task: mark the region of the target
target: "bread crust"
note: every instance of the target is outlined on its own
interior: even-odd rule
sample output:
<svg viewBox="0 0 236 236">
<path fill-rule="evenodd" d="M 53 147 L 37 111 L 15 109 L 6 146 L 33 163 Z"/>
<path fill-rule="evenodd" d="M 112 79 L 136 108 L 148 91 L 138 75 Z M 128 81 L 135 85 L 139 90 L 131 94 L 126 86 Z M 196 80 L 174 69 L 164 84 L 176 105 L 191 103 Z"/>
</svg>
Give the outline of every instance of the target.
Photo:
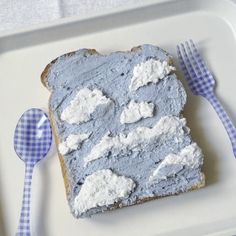
<svg viewBox="0 0 236 236">
<path fill-rule="evenodd" d="M 71 197 L 70 196 L 71 191 L 71 187 L 68 174 L 67 168 L 66 168 L 64 156 L 60 154 L 60 152 L 58 150 L 58 146 L 60 142 L 59 138 L 58 138 L 59 136 L 57 135 L 56 122 L 54 118 L 53 114 L 49 109 L 49 119 L 50 119 L 53 132 L 53 134 L 56 145 L 61 168 L 64 181 L 64 183 L 66 191 L 67 198 Z"/>
<path fill-rule="evenodd" d="M 205 178 L 203 173 L 202 172 L 203 176 L 202 182 L 194 186 L 193 186 L 189 189 L 185 191 L 181 191 L 177 193 L 173 194 L 170 194 L 162 196 L 147 197 L 147 198 L 138 199 L 131 205 L 124 205 L 120 202 L 117 202 L 112 205 L 109 209 L 109 211 L 110 211 L 123 208 L 124 207 L 131 207 L 137 205 L 154 200 L 160 199 L 163 198 L 172 196 L 176 196 L 182 193 L 185 193 L 194 191 L 199 189 L 205 186 Z M 81 218 L 77 216 L 76 216 L 74 217 Z"/>
<path fill-rule="evenodd" d="M 77 51 L 72 51 L 68 53 L 66 53 L 56 58 L 49 63 L 45 68 L 41 74 L 40 78 L 42 83 L 46 88 L 50 90 L 49 86 L 48 85 L 48 77 L 52 66 L 56 63 L 59 58 L 64 57 L 71 57 L 75 55 Z M 100 54 L 94 49 L 85 49 L 88 55 L 89 53 L 89 55 Z"/>
</svg>

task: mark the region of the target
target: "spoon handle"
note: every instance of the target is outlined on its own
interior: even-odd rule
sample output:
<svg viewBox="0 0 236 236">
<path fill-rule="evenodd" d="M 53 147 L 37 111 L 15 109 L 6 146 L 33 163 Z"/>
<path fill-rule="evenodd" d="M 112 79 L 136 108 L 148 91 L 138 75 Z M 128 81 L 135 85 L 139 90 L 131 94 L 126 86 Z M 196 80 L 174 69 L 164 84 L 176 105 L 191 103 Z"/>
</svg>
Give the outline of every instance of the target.
<svg viewBox="0 0 236 236">
<path fill-rule="evenodd" d="M 34 164 L 30 163 L 26 163 L 25 168 L 25 173 L 24 186 L 23 195 L 22 206 L 21 210 L 20 219 L 17 231 L 16 236 L 30 236 L 30 206 L 31 190 L 32 176 L 33 172 Z"/>
</svg>

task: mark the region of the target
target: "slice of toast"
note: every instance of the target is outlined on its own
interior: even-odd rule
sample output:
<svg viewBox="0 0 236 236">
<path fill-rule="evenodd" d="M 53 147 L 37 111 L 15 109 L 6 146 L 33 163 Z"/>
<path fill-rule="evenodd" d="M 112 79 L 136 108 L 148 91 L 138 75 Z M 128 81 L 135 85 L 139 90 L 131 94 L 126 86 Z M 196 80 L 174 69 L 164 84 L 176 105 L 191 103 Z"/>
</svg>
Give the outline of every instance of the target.
<svg viewBox="0 0 236 236">
<path fill-rule="evenodd" d="M 143 45 L 126 52 L 115 52 L 108 55 L 101 55 L 92 49 L 83 49 L 63 55 L 53 61 L 46 67 L 41 76 L 42 83 L 52 92 L 49 102 L 50 117 L 61 163 L 66 189 L 68 201 L 72 212 L 75 217 L 87 217 L 100 212 L 144 202 L 156 198 L 177 194 L 202 187 L 205 181 L 204 175 L 201 170 L 203 162 L 203 155 L 197 144 L 192 141 L 189 129 L 186 125 L 186 120 L 180 115 L 186 102 L 186 93 L 181 83 L 176 76 L 170 55 L 158 47 L 151 45 Z"/>
</svg>

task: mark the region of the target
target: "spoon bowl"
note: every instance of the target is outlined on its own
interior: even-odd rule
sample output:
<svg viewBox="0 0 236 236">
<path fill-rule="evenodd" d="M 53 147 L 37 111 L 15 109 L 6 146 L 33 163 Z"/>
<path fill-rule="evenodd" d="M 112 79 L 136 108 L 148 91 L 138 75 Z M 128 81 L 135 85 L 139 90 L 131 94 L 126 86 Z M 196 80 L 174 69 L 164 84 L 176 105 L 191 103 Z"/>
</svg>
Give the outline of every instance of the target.
<svg viewBox="0 0 236 236">
<path fill-rule="evenodd" d="M 23 114 L 19 120 L 15 130 L 14 139 L 14 148 L 16 153 L 21 160 L 25 162 L 25 176 L 23 196 L 22 206 L 21 211 L 20 220 L 16 236 L 30 236 L 30 207 L 31 185 L 32 179 L 33 169 L 36 163 L 45 157 L 49 151 L 52 144 L 52 132 L 49 120 L 46 114 L 42 110 L 35 108 L 33 108 L 28 110 Z"/>
<path fill-rule="evenodd" d="M 49 150 L 51 146 L 52 140 L 52 133 L 50 123 L 46 114 L 40 109 L 33 108 L 28 110 L 23 114 L 19 120 L 15 130 L 14 141 L 14 145 L 15 151 L 21 160 L 28 163 L 28 161 L 37 163 L 40 160 L 45 157 Z"/>
</svg>

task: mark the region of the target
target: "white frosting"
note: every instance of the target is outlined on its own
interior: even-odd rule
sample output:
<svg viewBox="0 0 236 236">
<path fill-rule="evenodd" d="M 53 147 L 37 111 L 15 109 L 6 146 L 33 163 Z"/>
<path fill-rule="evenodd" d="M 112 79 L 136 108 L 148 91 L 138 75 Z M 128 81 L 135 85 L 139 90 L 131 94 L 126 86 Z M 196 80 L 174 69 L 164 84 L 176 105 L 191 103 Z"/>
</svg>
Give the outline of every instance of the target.
<svg viewBox="0 0 236 236">
<path fill-rule="evenodd" d="M 79 193 L 74 200 L 74 209 L 76 213 L 81 213 L 85 212 L 89 209 L 100 206 L 107 206 L 116 202 L 122 198 L 130 196 L 129 195 L 135 187 L 135 184 L 133 180 L 124 176 L 119 176 L 114 173 L 108 169 L 99 170 L 88 176 L 85 180 L 84 184 L 83 184 Z"/>
<path fill-rule="evenodd" d="M 189 145 L 181 150 L 177 155 L 172 153 L 166 156 L 162 162 L 160 164 L 153 172 L 149 179 L 151 181 L 158 181 L 167 179 L 167 177 L 173 176 L 185 166 L 187 166 L 190 168 L 196 168 L 201 164 L 202 160 L 202 152 L 198 145 L 195 143 L 191 143 L 193 144 Z M 173 165 L 178 165 L 174 167 L 176 168 L 169 168 L 169 169 L 165 171 L 165 175 L 163 175 L 162 170 L 167 167 L 171 167 Z"/>
<path fill-rule="evenodd" d="M 152 117 L 153 115 L 154 105 L 153 103 L 143 102 L 138 103 L 133 100 L 131 100 L 127 107 L 125 107 L 121 114 L 120 118 L 120 122 L 123 124 L 128 123 L 133 123 L 143 118 Z"/>
<path fill-rule="evenodd" d="M 88 137 L 92 134 L 90 133 L 83 133 L 81 134 L 71 134 L 67 137 L 65 141 L 59 144 L 58 148 L 60 153 L 63 155 L 64 155 L 73 150 L 75 150 L 81 145 L 84 140 L 88 139 Z"/>
<path fill-rule="evenodd" d="M 73 100 L 71 100 L 69 105 L 65 108 L 61 114 L 61 120 L 66 121 L 71 124 L 77 123 L 78 124 L 80 123 L 89 121 L 91 117 L 91 115 L 95 110 L 98 105 L 104 104 L 108 104 L 111 100 L 103 95 L 101 91 L 97 89 L 91 90 L 87 88 L 83 88 L 77 93 Z"/>
<path fill-rule="evenodd" d="M 160 119 L 152 128 L 146 127 L 138 127 L 126 135 L 121 133 L 116 136 L 112 137 L 109 136 L 109 133 L 104 136 L 100 141 L 100 142 L 93 147 L 89 155 L 84 159 L 85 165 L 89 162 L 97 159 L 103 156 L 107 152 L 113 149 L 118 149 L 122 150 L 128 148 L 130 149 L 139 148 L 140 144 L 148 141 L 151 139 L 156 139 L 162 136 L 166 135 L 166 136 L 170 135 L 175 134 L 175 141 L 178 142 L 183 139 L 184 135 L 184 130 L 181 128 L 186 125 L 186 121 L 183 117 L 182 119 L 174 116 L 165 116 Z"/>
<path fill-rule="evenodd" d="M 146 85 L 151 82 L 156 83 L 161 79 L 165 78 L 172 70 L 176 70 L 173 66 L 169 65 L 167 61 L 163 61 L 151 59 L 149 60 L 136 65 L 133 70 L 133 76 L 131 80 L 131 83 L 129 87 L 130 91 L 134 91 L 141 87 Z"/>
</svg>

